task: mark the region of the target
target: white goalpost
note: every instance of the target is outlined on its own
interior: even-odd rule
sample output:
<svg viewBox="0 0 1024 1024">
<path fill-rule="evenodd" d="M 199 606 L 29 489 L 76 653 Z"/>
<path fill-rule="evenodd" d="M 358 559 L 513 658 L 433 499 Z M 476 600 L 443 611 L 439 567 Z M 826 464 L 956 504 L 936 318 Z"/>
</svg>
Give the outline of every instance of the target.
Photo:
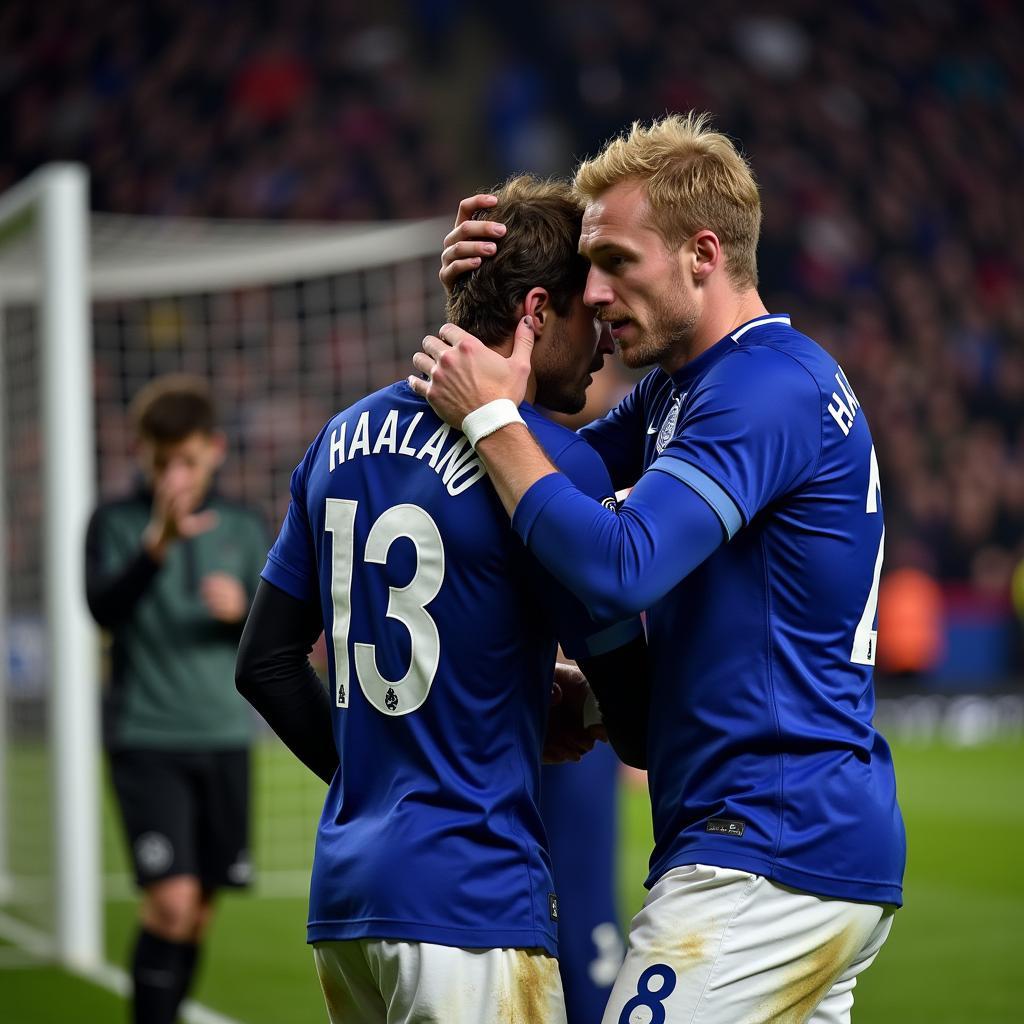
<svg viewBox="0 0 1024 1024">
<path fill-rule="evenodd" d="M 33 303 L 37 318 L 38 399 L 41 410 L 41 450 L 46 453 L 39 465 L 41 532 L 36 554 L 41 565 L 42 589 L 41 618 L 52 641 L 45 653 L 49 713 L 46 724 L 49 753 L 53 837 L 52 884 L 52 934 L 57 957 L 72 967 L 90 968 L 100 961 L 101 947 L 99 876 L 98 718 L 93 677 L 95 633 L 81 600 L 84 592 L 82 540 L 94 499 L 90 324 L 88 313 L 88 187 L 86 171 L 74 165 L 52 165 L 41 170 L 0 199 L 0 226 L 32 238 L 38 261 L 28 293 L 20 294 L 6 274 L 0 277 L 0 308 L 19 300 Z M 19 897 L 10 859 L 10 790 L 6 785 L 13 749 L 5 742 L 4 787 L 1 865 L 10 897 Z M 10 683 L 10 589 L 4 584 L 6 652 L 0 675 L 0 692 L 6 694 Z M 5 501 L 3 511 L 6 555 L 12 555 L 8 526 L 29 511 Z M 16 427 L 5 402 L 5 448 Z M 5 397 L 21 384 L 3 373 Z M 4 360 L 15 342 L 4 332 Z M 12 471 L 11 458 L 4 458 L 4 475 Z"/>
<path fill-rule="evenodd" d="M 231 448 L 219 483 L 224 494 L 262 508 L 270 531 L 276 530 L 287 503 L 289 475 L 320 427 L 337 409 L 409 372 L 409 359 L 424 334 L 442 323 L 443 301 L 436 274 L 446 220 L 354 225 L 178 220 L 87 213 L 87 173 L 74 165 L 55 165 L 42 169 L 0 198 L 0 472 L 4 490 L 0 513 L 0 829 L 0 936 L 28 923 L 63 963 L 87 970 L 103 961 L 102 899 L 131 892 L 119 827 L 101 829 L 100 682 L 103 675 L 94 626 L 84 605 L 84 526 L 96 501 L 129 493 L 136 473 L 127 414 L 128 401 L 145 382 L 163 372 L 191 372 L 210 380 Z M 266 736 L 256 749 L 254 788 L 257 891 L 304 893 L 323 786 Z"/>
</svg>

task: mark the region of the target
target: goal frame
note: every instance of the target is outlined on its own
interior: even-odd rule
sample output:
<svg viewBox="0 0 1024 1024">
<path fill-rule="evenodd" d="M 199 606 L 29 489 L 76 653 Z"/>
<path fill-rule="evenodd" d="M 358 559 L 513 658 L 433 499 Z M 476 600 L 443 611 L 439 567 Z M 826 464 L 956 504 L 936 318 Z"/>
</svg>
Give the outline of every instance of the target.
<svg viewBox="0 0 1024 1024">
<path fill-rule="evenodd" d="M 31 276 L 30 297 L 38 312 L 40 347 L 40 397 L 42 440 L 43 552 L 43 597 L 48 649 L 47 742 L 51 749 L 54 848 L 53 954 L 65 966 L 88 972 L 103 963 L 103 930 L 100 858 L 100 728 L 96 633 L 84 603 L 84 534 L 95 500 L 91 325 L 89 291 L 89 245 L 88 172 L 81 164 L 57 163 L 44 166 L 0 197 L 0 233 L 35 232 L 38 264 Z M 0 805 L 0 877 L 10 886 L 6 860 L 6 808 Z M 6 709 L 8 660 L 4 649 L 0 671 L 0 716 Z M 9 621 L 5 573 L 0 572 L 0 613 Z M 0 312 L 12 298 L 7 281 L 0 276 Z M 5 503 L 0 503 L 0 536 L 6 537 Z M 0 802 L 6 798 L 4 779 L 0 777 Z"/>
<path fill-rule="evenodd" d="M 100 716 L 101 695 L 98 633 L 85 605 L 84 537 L 97 497 L 93 379 L 96 304 L 272 286 L 322 276 L 371 271 L 436 253 L 451 222 L 446 218 L 397 222 L 331 223 L 203 220 L 90 213 L 87 169 L 77 164 L 61 163 L 44 166 L 0 196 L 0 335 L 6 308 L 32 306 L 37 312 L 42 460 L 42 611 L 48 656 L 46 742 L 52 780 L 53 922 L 48 935 L 37 935 L 33 944 L 67 967 L 89 975 L 103 969 L 105 957 Z M 13 877 L 6 855 L 9 845 L 4 764 L 0 756 L 0 900 L 10 896 Z M 0 629 L 0 736 L 7 737 L 8 684 L 5 630 Z M 4 545 L 0 544 L 0 617 L 10 618 Z M 0 925 L 26 936 L 22 923 L 0 912 Z M 6 503 L 0 501 L 0 536 L 6 537 Z M 0 446 L 0 474 L 7 451 Z"/>
</svg>

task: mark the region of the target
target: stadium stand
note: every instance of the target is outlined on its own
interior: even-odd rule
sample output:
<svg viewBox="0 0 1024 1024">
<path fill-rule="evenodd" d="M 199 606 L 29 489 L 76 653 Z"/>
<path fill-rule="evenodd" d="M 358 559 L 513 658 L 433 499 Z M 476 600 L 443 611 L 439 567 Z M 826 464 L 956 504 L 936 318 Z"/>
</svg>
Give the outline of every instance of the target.
<svg viewBox="0 0 1024 1024">
<path fill-rule="evenodd" d="M 1024 290 L 1024 193 L 1003 187 L 1021 161 L 1024 88 L 1019 60 L 1024 27 L 1020 15 L 1001 3 L 815 5 L 807 0 L 782 0 L 765 15 L 734 2 L 701 11 L 660 0 L 631 4 L 563 4 L 547 15 L 536 2 L 521 3 L 516 26 L 491 23 L 477 7 L 456 0 L 421 5 L 289 4 L 116 4 L 62 1 L 47 5 L 8 5 L 0 15 L 0 112 L 11 129 L 0 144 L 0 189 L 50 158 L 80 159 L 92 167 L 94 208 L 124 213 L 360 220 L 447 213 L 457 197 L 514 168 L 559 172 L 632 119 L 673 109 L 708 108 L 751 155 L 767 200 L 760 260 L 763 291 L 838 355 L 872 415 L 886 489 L 888 570 L 912 566 L 955 590 L 948 605 L 969 649 L 995 628 L 1003 653 L 985 672 L 1020 667 L 1021 646 L 1009 602 L 1009 578 L 1024 554 Z"/>
</svg>

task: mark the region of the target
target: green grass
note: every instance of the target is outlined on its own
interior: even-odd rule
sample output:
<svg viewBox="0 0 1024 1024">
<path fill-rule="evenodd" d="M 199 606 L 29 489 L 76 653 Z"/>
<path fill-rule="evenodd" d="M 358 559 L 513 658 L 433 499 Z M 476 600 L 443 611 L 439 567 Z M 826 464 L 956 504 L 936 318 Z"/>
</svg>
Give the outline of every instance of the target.
<svg viewBox="0 0 1024 1024">
<path fill-rule="evenodd" d="M 106 990 L 55 968 L 45 966 L 16 968 L 0 963 L 0 1004 L 5 1024 L 52 1024 L 56 1021 L 76 1021 L 85 1024 L 126 1020 L 124 1004 L 120 998 Z M 0 946 L 0 954 L 6 953 L 10 947 Z"/>
<path fill-rule="evenodd" d="M 857 985 L 854 1018 L 857 1024 L 1002 1024 L 1019 1017 L 1015 971 L 1020 957 L 1020 921 L 1024 916 L 1024 882 L 1019 867 L 1024 835 L 1024 803 L 1020 796 L 1020 780 L 1024 772 L 1024 744 L 1007 743 L 975 748 L 898 745 L 895 751 L 901 799 L 907 823 L 910 849 L 906 888 L 906 908 L 897 915 L 893 933 L 877 961 Z M 196 997 L 216 1010 L 250 1024 L 320 1024 L 325 1018 L 308 949 L 304 946 L 304 899 L 225 895 L 216 921 Z M 122 1018 L 117 999 L 53 969 L 6 969 L 0 961 L 0 1016 L 14 1024 L 73 1019 L 78 1024 L 96 1024 Z M 650 844 L 650 825 L 644 792 L 624 787 L 622 799 L 623 838 L 620 901 L 626 921 L 639 905 Z M 121 900 L 107 905 L 108 953 L 112 962 L 123 964 L 133 928 L 133 903 Z M 274 811 L 265 801 L 258 814 L 257 858 L 270 854 Z M 276 756 L 264 765 L 263 781 L 278 784 L 278 774 L 293 768 Z"/>
</svg>

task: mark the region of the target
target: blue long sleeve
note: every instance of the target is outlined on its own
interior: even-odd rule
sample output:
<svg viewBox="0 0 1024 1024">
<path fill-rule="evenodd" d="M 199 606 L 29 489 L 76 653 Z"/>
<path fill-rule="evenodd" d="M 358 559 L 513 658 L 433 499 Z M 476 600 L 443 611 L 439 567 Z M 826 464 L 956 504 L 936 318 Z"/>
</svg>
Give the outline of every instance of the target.
<svg viewBox="0 0 1024 1024">
<path fill-rule="evenodd" d="M 595 621 L 612 621 L 636 614 L 649 607 L 704 561 L 724 540 L 723 522 L 706 500 L 689 485 L 666 472 L 647 471 L 617 513 L 581 493 L 562 474 L 552 474 L 536 482 L 520 500 L 513 518 L 513 527 L 547 569 L 581 599 Z"/>
</svg>

